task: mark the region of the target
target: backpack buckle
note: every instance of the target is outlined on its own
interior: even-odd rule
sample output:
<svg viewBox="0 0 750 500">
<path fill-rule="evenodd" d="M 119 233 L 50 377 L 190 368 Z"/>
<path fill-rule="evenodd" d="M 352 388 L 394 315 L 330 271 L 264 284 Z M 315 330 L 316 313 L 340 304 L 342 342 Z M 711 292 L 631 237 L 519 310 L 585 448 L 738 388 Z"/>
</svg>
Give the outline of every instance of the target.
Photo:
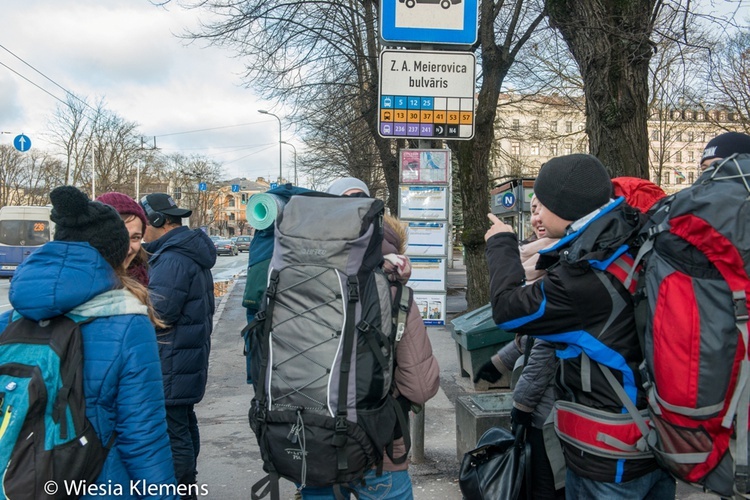
<svg viewBox="0 0 750 500">
<path fill-rule="evenodd" d="M 267 288 L 267 293 L 270 297 L 274 297 L 277 291 L 278 283 L 278 275 L 274 276 L 272 276 L 269 281 L 269 284 Z"/>
<path fill-rule="evenodd" d="M 748 322 L 748 312 L 746 296 L 744 289 L 739 291 L 733 291 L 733 300 L 734 304 L 735 316 L 738 322 Z"/>
<path fill-rule="evenodd" d="M 348 302 L 359 302 L 359 291 L 358 286 L 356 281 L 352 282 L 351 279 L 348 283 Z"/>
</svg>

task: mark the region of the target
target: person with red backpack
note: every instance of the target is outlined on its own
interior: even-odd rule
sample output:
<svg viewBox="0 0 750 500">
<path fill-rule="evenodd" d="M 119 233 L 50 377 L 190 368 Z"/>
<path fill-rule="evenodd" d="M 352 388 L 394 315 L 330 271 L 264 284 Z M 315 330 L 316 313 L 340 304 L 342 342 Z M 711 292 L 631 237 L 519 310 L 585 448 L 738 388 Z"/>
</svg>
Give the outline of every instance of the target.
<svg viewBox="0 0 750 500">
<path fill-rule="evenodd" d="M 750 136 L 739 132 L 726 132 L 715 137 L 709 141 L 704 149 L 700 162 L 701 170 L 705 170 L 713 163 L 728 157 L 734 154 L 750 154 Z"/>
<path fill-rule="evenodd" d="M 676 483 L 659 465 L 641 438 L 640 431 L 609 379 L 615 379 L 638 412 L 646 413 L 646 395 L 642 387 L 639 365 L 644 361 L 636 330 L 632 292 L 622 284 L 634 260 L 627 253 L 643 222 L 643 214 L 625 203 L 623 198 L 611 199 L 612 183 L 606 170 L 598 159 L 590 155 L 576 154 L 554 158 L 545 164 L 535 182 L 534 191 L 540 203 L 539 216 L 550 238 L 561 238 L 557 244 L 540 252 L 538 268 L 547 269 L 547 275 L 533 284 L 524 286 L 524 270 L 520 262 L 517 239 L 511 227 L 489 213 L 492 225 L 485 235 L 490 276 L 490 290 L 494 321 L 504 330 L 533 336 L 556 344 L 560 367 L 558 371 L 555 428 L 562 442 L 567 467 L 566 498 L 674 498 Z"/>
</svg>

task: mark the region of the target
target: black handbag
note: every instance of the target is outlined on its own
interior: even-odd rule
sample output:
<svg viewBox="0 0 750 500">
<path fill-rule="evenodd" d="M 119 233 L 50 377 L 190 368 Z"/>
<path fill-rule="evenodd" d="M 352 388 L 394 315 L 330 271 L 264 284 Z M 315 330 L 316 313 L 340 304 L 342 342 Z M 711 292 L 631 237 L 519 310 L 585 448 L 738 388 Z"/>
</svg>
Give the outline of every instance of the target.
<svg viewBox="0 0 750 500">
<path fill-rule="evenodd" d="M 531 482 L 531 457 L 530 444 L 525 440 L 526 428 L 518 425 L 515 436 L 507 429 L 495 427 L 488 429 L 481 437 L 476 448 L 466 453 L 462 461 L 459 473 L 459 485 L 464 498 L 471 500 L 531 500 L 530 490 Z"/>
</svg>

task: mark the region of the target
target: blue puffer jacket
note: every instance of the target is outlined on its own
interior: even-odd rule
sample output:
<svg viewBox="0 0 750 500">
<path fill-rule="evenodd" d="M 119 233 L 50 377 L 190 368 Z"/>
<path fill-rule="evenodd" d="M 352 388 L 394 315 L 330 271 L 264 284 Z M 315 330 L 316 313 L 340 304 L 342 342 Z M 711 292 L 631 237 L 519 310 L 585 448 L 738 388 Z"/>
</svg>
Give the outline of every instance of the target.
<svg viewBox="0 0 750 500">
<path fill-rule="evenodd" d="M 121 485 L 122 495 L 117 498 L 138 498 L 138 491 L 131 490 L 131 484 L 176 484 L 167 430 L 164 402 L 155 331 L 148 318 L 145 306 L 126 290 L 115 288 L 117 280 L 111 267 L 88 243 L 66 242 L 50 242 L 34 253 L 18 268 L 11 283 L 9 297 L 15 313 L 35 321 L 64 314 L 74 317 L 95 318 L 81 326 L 84 355 L 84 391 L 86 399 L 86 414 L 101 440 L 106 443 L 115 431 L 117 437 L 107 457 L 97 483 L 109 488 Z M 0 332 L 7 324 L 12 312 L 6 312 L 0 318 Z M 152 498 L 176 498 L 171 495 Z M 174 487 L 161 489 L 174 491 Z"/>
<path fill-rule="evenodd" d="M 152 255 L 149 260 L 149 289 L 154 306 L 159 316 L 170 328 L 158 333 L 166 406 L 196 404 L 203 398 L 206 386 L 214 308 L 213 278 L 210 270 L 216 262 L 215 246 L 209 237 L 201 230 L 191 230 L 184 226 L 170 231 L 160 238 L 143 246 Z"/>
</svg>

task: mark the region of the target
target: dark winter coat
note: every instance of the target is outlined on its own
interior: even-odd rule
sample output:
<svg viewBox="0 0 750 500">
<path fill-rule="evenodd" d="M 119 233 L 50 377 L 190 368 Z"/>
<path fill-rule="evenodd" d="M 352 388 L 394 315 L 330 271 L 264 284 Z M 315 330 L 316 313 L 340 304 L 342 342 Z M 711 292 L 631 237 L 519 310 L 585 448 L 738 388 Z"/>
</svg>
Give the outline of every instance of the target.
<svg viewBox="0 0 750 500">
<path fill-rule="evenodd" d="M 641 213 L 627 206 L 620 197 L 608 205 L 574 232 L 561 239 L 556 245 L 541 254 L 539 266 L 549 271 L 545 277 L 531 285 L 523 286 L 524 271 L 519 259 L 518 243 L 514 233 L 498 233 L 488 240 L 486 252 L 490 271 L 491 300 L 494 320 L 504 330 L 531 335 L 556 344 L 561 362 L 557 383 L 558 397 L 600 410 L 618 414 L 627 412 L 598 367 L 597 362 L 609 367 L 639 409 L 646 408 L 645 394 L 642 389 L 638 366 L 643 360 L 636 332 L 632 296 L 615 276 L 594 268 L 604 267 L 623 252 L 641 225 Z M 653 459 L 617 460 L 594 456 L 565 443 L 564 448 L 567 466 L 580 476 L 599 481 L 626 482 L 657 469 L 657 463 Z M 583 391 L 581 352 L 586 353 L 592 361 L 590 370 L 591 392 Z"/>
<path fill-rule="evenodd" d="M 166 405 L 170 406 L 194 404 L 202 400 L 205 391 L 215 304 L 211 269 L 216 261 L 216 253 L 213 241 L 202 231 L 180 227 L 170 231 L 157 240 L 144 244 L 144 248 L 151 256 L 149 260 L 149 290 L 155 309 L 162 321 L 169 325 L 169 329 L 157 331 Z"/>
</svg>

